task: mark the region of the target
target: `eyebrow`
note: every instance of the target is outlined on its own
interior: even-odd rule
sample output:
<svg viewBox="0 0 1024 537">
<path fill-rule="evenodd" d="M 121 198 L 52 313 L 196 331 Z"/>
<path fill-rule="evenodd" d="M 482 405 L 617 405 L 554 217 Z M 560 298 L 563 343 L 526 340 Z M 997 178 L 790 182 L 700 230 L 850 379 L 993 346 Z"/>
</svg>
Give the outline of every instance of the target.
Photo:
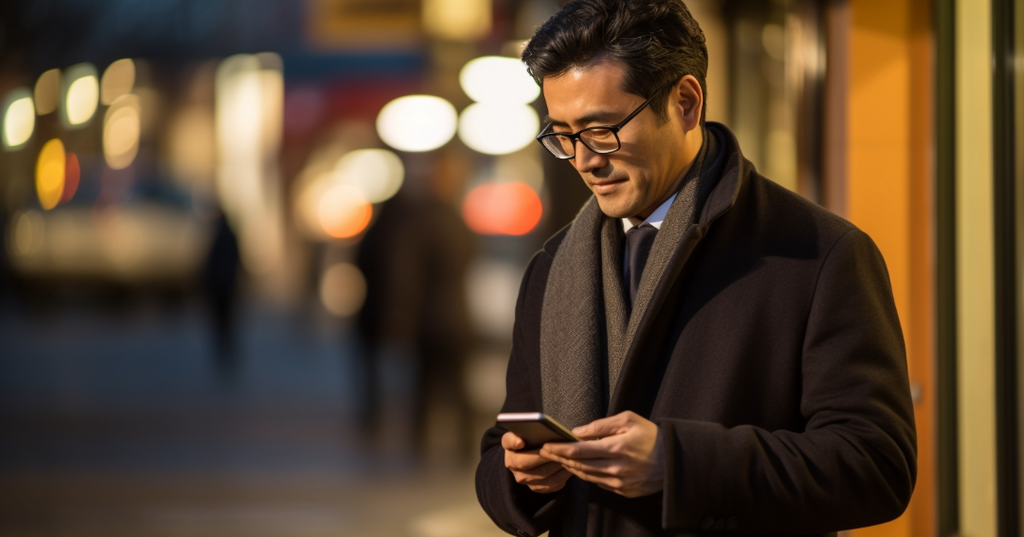
<svg viewBox="0 0 1024 537">
<path fill-rule="evenodd" d="M 577 123 L 585 125 L 597 122 L 601 122 L 608 125 L 614 124 L 614 118 L 622 114 L 621 112 L 603 111 L 596 111 L 588 114 L 577 119 Z M 544 121 L 554 126 L 569 127 L 570 125 L 564 121 L 551 118 L 550 115 L 545 115 Z"/>
</svg>

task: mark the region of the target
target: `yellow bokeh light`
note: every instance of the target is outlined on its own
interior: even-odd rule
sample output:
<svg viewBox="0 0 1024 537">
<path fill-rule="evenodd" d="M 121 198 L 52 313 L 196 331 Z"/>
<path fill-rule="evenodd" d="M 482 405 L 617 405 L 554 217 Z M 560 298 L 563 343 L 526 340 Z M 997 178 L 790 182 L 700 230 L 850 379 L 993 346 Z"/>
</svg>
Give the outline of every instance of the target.
<svg viewBox="0 0 1024 537">
<path fill-rule="evenodd" d="M 138 152 L 141 128 L 140 115 L 141 105 L 138 97 L 130 94 L 121 96 L 109 107 L 104 118 L 103 139 L 104 156 L 108 165 L 113 169 L 123 169 L 129 166 L 134 160 Z"/>
<path fill-rule="evenodd" d="M 363 194 L 370 203 L 380 203 L 394 196 L 400 188 L 404 179 L 404 167 L 399 157 L 390 151 L 382 149 L 359 149 L 351 152 L 342 157 L 337 163 L 333 175 L 337 180 L 356 186 Z"/>
<path fill-rule="evenodd" d="M 94 66 L 90 64 L 79 64 L 68 69 L 66 75 L 68 85 L 65 93 L 64 104 L 65 119 L 69 127 L 78 127 L 83 126 L 92 119 L 98 107 L 99 95 L 99 85 Z"/>
<path fill-rule="evenodd" d="M 64 146 L 60 139 L 51 139 L 43 146 L 38 158 L 36 168 L 36 187 L 38 198 L 43 209 L 48 210 L 56 206 L 60 201 L 63 193 L 66 167 L 66 155 Z"/>
<path fill-rule="evenodd" d="M 26 88 L 17 88 L 8 94 L 3 112 L 3 130 L 2 135 L 4 147 L 8 149 L 17 149 L 29 140 L 34 130 L 35 124 L 35 109 L 33 100 Z"/>
<path fill-rule="evenodd" d="M 36 83 L 34 91 L 36 110 L 37 115 L 45 115 L 53 112 L 58 108 L 61 88 L 61 73 L 59 69 L 51 69 L 41 74 Z"/>
<path fill-rule="evenodd" d="M 456 110 L 451 103 L 440 97 L 425 95 L 410 95 L 395 99 L 383 107 L 377 118 L 376 126 L 381 139 L 390 146 L 402 151 L 413 152 L 422 152 L 434 150 L 446 144 L 455 134 L 458 120 Z"/>
<path fill-rule="evenodd" d="M 367 290 L 365 278 L 359 268 L 349 263 L 338 263 L 327 269 L 322 278 L 320 288 L 320 294 L 321 300 L 326 310 L 335 316 L 344 317 L 351 316 L 360 310 L 365 300 Z"/>
<path fill-rule="evenodd" d="M 29 210 L 15 215 L 13 219 L 14 225 L 9 241 L 10 250 L 17 256 L 26 257 L 32 256 L 39 252 L 45 240 L 45 222 L 39 212 L 34 210 Z"/>
<path fill-rule="evenodd" d="M 110 105 L 118 98 L 131 92 L 134 86 L 136 74 L 136 70 L 134 61 L 130 59 L 120 59 L 110 64 L 104 72 L 100 84 L 100 102 L 105 105 Z"/>
<path fill-rule="evenodd" d="M 435 37 L 455 41 L 471 42 L 483 38 L 490 33 L 492 25 L 492 0 L 424 0 L 422 6 L 422 19 L 425 31 Z"/>
</svg>

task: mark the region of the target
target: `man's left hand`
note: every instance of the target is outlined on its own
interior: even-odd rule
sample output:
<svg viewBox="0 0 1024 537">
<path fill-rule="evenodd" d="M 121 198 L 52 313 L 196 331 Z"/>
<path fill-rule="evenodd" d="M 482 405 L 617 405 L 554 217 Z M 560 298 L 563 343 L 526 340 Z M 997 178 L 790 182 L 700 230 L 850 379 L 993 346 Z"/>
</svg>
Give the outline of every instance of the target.
<svg viewBox="0 0 1024 537">
<path fill-rule="evenodd" d="M 594 483 L 602 488 L 630 498 L 653 494 L 663 489 L 663 455 L 658 426 L 630 410 L 575 428 L 572 432 L 582 441 L 571 443 L 546 443 L 540 451 L 542 457 L 561 463 L 568 471 L 586 481 Z"/>
</svg>

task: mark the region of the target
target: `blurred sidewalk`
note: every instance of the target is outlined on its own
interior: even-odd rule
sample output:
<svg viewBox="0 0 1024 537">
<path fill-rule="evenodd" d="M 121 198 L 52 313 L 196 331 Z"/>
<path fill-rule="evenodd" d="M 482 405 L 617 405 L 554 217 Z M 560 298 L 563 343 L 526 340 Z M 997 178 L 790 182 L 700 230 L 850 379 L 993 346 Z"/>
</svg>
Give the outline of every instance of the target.
<svg viewBox="0 0 1024 537">
<path fill-rule="evenodd" d="M 273 535 L 437 536 L 500 535 L 476 504 L 472 483 L 472 465 L 436 456 L 419 463 L 401 446 L 376 446 L 359 437 L 351 414 L 354 386 L 350 385 L 354 347 L 342 326 L 320 314 L 288 315 L 270 308 L 247 304 L 239 322 L 239 369 L 233 382 L 225 382 L 214 365 L 212 334 L 204 309 L 188 300 L 170 304 L 139 300 L 103 311 L 69 302 L 28 313 L 6 302 L 0 308 L 0 535 L 26 536 Z"/>
</svg>

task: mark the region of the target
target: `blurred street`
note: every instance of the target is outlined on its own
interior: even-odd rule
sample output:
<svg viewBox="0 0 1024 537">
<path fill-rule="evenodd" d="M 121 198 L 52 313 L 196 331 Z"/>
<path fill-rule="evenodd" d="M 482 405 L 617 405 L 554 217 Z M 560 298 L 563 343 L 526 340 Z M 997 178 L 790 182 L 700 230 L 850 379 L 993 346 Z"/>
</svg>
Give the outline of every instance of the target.
<svg viewBox="0 0 1024 537">
<path fill-rule="evenodd" d="M 215 364 L 211 329 L 202 305 L 183 299 L 177 302 L 142 298 L 96 310 L 70 300 L 25 310 L 4 301 L 0 314 L 0 428 L 0 535 L 138 536 L 149 535 L 500 535 L 475 503 L 470 464 L 447 457 L 443 440 L 421 461 L 402 445 L 401 433 L 384 434 L 381 445 L 360 437 L 352 417 L 355 388 L 351 382 L 355 346 L 345 327 L 321 312 L 287 317 L 277 309 L 248 303 L 241 310 L 237 377 L 227 377 Z"/>
</svg>

